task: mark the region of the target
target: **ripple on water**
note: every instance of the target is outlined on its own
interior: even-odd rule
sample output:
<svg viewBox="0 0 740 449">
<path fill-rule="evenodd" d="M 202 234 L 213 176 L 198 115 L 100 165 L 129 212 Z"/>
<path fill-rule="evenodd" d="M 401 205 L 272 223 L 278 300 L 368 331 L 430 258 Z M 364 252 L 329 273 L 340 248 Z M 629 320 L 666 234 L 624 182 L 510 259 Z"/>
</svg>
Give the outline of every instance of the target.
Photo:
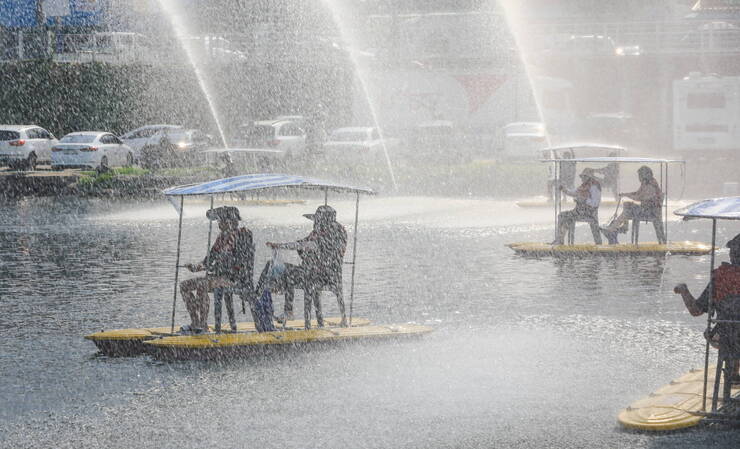
<svg viewBox="0 0 740 449">
<path fill-rule="evenodd" d="M 0 209 L 0 301 L 0 393 L 5 407 L 0 408 L 1 446 L 14 447 L 206 447 L 453 447 L 625 447 L 717 444 L 731 448 L 737 432 L 714 438 L 705 432 L 684 433 L 682 438 L 624 433 L 614 425 L 618 410 L 703 361 L 702 320 L 690 317 L 671 290 L 675 283 L 688 280 L 693 291 L 702 289 L 709 260 L 690 257 L 562 260 L 520 258 L 503 245 L 514 240 L 547 240 L 553 232 L 544 217 L 538 226 L 526 227 L 527 214 L 496 217 L 498 202 L 425 199 L 403 209 L 410 201 L 392 199 L 384 219 L 381 198 L 360 209 L 370 217 L 360 227 L 355 314 L 380 323 L 413 321 L 433 324 L 437 331 L 423 339 L 404 343 L 366 344 L 219 363 L 159 363 L 145 357 L 113 359 L 99 356 L 82 335 L 105 328 L 167 324 L 171 310 L 176 216 L 155 213 L 167 203 L 152 204 L 156 218 L 145 222 L 119 215 L 127 203 L 29 201 Z M 264 241 L 293 239 L 307 234 L 310 223 L 299 216 L 314 205 L 281 208 L 275 221 L 264 208 L 245 221 L 255 232 L 258 265 L 268 259 Z M 196 216 L 185 221 L 183 260 L 198 260 L 206 248 L 206 222 Z M 351 202 L 339 203 L 341 221 L 351 222 Z M 325 295 L 324 303 L 330 314 L 336 313 L 336 301 Z M 678 238 L 688 236 L 693 228 L 683 225 L 673 233 Z M 178 302 L 177 321 L 186 321 L 183 304 Z M 139 206 L 135 214 L 146 215 L 147 205 Z"/>
</svg>

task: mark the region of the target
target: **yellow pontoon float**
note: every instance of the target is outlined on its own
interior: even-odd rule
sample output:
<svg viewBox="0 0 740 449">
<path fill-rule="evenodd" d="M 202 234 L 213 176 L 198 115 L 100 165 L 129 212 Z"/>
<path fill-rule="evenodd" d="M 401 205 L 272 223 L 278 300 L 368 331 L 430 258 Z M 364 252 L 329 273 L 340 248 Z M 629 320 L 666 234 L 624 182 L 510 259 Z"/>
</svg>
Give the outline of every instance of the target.
<svg viewBox="0 0 740 449">
<path fill-rule="evenodd" d="M 541 153 L 541 160 L 547 161 L 557 159 L 564 159 L 563 156 L 567 151 L 575 157 L 595 157 L 595 155 L 602 156 L 612 154 L 619 156 L 624 156 L 626 152 L 625 148 L 621 146 L 596 143 L 573 143 L 551 146 L 537 151 Z M 536 197 L 532 199 L 517 201 L 516 205 L 521 208 L 542 208 L 554 206 L 554 197 Z M 617 199 L 606 199 L 601 201 L 601 205 L 615 207 L 618 203 Z M 555 168 L 551 165 L 550 172 L 551 179 L 555 177 Z M 618 175 L 616 181 L 619 182 Z"/>
<path fill-rule="evenodd" d="M 555 163 L 556 183 L 559 178 L 562 163 L 566 162 L 581 163 L 615 163 L 660 164 L 660 174 L 659 181 L 664 191 L 663 213 L 653 223 L 659 242 L 639 242 L 639 229 L 640 221 L 633 219 L 632 226 L 631 243 L 609 245 L 605 244 L 585 243 L 574 244 L 574 227 L 568 234 L 568 244 L 562 245 L 554 245 L 537 242 L 526 242 L 512 243 L 507 245 L 518 254 L 537 257 L 546 256 L 583 256 L 587 257 L 596 255 L 613 256 L 662 256 L 666 254 L 689 255 L 705 255 L 710 253 L 712 246 L 704 243 L 689 241 L 668 242 L 668 164 L 684 164 L 684 161 L 676 160 L 627 157 L 594 157 L 590 158 L 560 159 L 548 159 L 543 162 Z M 553 205 L 554 209 L 556 233 L 558 228 L 557 218 L 562 209 L 562 197 L 558 191 Z"/>
<path fill-rule="evenodd" d="M 373 190 L 291 175 L 275 174 L 251 174 L 166 189 L 163 193 L 172 201 L 179 213 L 178 237 L 171 321 L 169 328 L 121 329 L 90 334 L 84 338 L 94 342 L 105 355 L 135 355 L 145 351 L 162 358 L 202 358 L 216 354 L 220 356 L 251 353 L 256 348 L 263 346 L 297 347 L 315 343 L 356 341 L 365 339 L 398 338 L 422 335 L 432 331 L 429 327 L 411 324 L 379 326 L 370 326 L 368 320 L 353 317 L 357 238 L 360 194 L 374 194 Z M 302 189 L 323 191 L 326 205 L 329 191 L 356 194 L 352 262 L 344 262 L 351 265 L 350 299 L 349 304 L 349 328 L 338 328 L 339 318 L 326 318 L 325 323 L 329 327 L 310 330 L 299 329 L 303 321 L 290 321 L 283 324 L 281 331 L 257 333 L 254 322 L 237 324 L 238 333 L 220 334 L 208 333 L 197 335 L 182 335 L 175 331 L 175 317 L 177 298 L 184 201 L 185 197 L 209 196 L 212 210 L 215 196 L 241 192 L 260 192 L 275 189 Z M 208 249 L 211 242 L 211 222 L 208 235 Z"/>
<path fill-rule="evenodd" d="M 179 332 L 174 332 L 170 326 L 163 327 L 104 330 L 85 336 L 85 339 L 93 341 L 102 354 L 110 356 L 134 356 L 145 352 L 144 342 L 158 338 L 170 336 L 179 336 Z M 237 323 L 237 329 L 246 332 L 256 332 L 254 321 Z M 301 328 L 304 324 L 303 320 L 292 320 L 285 322 L 286 328 L 296 329 Z M 329 317 L 324 319 L 325 323 L 328 327 L 339 327 L 340 317 Z M 368 319 L 354 318 L 351 326 L 365 326 L 371 323 Z M 209 325 L 209 332 L 214 332 L 214 328 Z M 317 326 L 316 320 L 312 320 L 312 325 Z M 276 328 L 283 325 L 275 322 Z"/>
<path fill-rule="evenodd" d="M 627 428 L 651 431 L 669 431 L 695 426 L 704 422 L 717 422 L 735 425 L 740 424 L 740 409 L 737 404 L 740 399 L 740 385 L 732 380 L 733 363 L 740 360 L 740 345 L 735 338 L 740 331 L 740 310 L 733 310 L 730 317 L 724 316 L 724 311 L 715 315 L 715 300 L 708 301 L 707 327 L 705 335 L 717 335 L 719 344 L 717 366 L 709 366 L 710 339 L 706 337 L 704 369 L 691 371 L 663 386 L 645 398 L 634 402 L 617 416 L 619 423 Z M 685 219 L 707 218 L 712 220 L 712 238 L 710 268 L 710 280 L 715 266 L 716 225 L 717 219 L 740 220 L 740 197 L 704 200 L 673 212 Z M 709 377 L 714 377 L 713 392 L 711 398 L 711 410 L 707 412 L 708 382 Z M 709 298 L 713 297 L 712 288 L 714 284 L 710 283 Z M 719 323 L 723 326 L 722 330 L 716 327 Z M 727 343 L 728 336 L 733 342 Z"/>
</svg>

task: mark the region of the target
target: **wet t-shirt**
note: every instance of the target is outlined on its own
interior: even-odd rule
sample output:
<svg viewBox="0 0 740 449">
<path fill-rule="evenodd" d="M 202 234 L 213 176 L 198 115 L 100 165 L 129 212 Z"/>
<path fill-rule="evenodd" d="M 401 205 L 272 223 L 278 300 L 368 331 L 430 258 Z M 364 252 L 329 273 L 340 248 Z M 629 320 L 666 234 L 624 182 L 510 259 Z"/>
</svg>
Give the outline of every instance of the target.
<svg viewBox="0 0 740 449">
<path fill-rule="evenodd" d="M 654 179 L 650 182 L 641 184 L 635 196 L 643 207 L 654 208 L 660 209 L 663 201 L 663 194 L 657 182 Z"/>
<path fill-rule="evenodd" d="M 233 281 L 242 282 L 247 282 L 251 281 L 254 261 L 254 250 L 252 234 L 249 229 L 242 227 L 236 231 L 228 234 L 220 233 L 211 249 L 208 257 L 204 262 L 209 264 L 209 272 L 217 276 L 223 276 Z"/>
</svg>

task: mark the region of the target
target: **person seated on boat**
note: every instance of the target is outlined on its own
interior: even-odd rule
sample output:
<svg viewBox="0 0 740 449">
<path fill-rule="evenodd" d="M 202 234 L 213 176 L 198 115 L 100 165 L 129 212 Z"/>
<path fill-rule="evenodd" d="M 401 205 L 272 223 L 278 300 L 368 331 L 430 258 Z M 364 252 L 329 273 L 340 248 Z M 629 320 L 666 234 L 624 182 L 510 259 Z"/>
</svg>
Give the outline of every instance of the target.
<svg viewBox="0 0 740 449">
<path fill-rule="evenodd" d="M 310 317 L 312 304 L 315 308 L 318 327 L 324 327 L 320 298 L 321 289 L 327 288 L 336 295 L 341 319 L 340 326 L 347 326 L 346 316 L 342 288 L 342 268 L 347 240 L 347 233 L 344 227 L 336 221 L 336 212 L 331 206 L 323 205 L 318 207 L 314 214 L 303 215 L 314 222 L 313 229 L 308 236 L 295 242 L 281 243 L 267 242 L 267 246 L 274 248 L 297 250 L 302 261 L 300 265 L 286 264 L 283 274 L 276 284 L 285 294 L 284 315 L 278 321 L 293 319 L 294 288 L 304 289 L 304 317 L 306 330 L 311 327 Z M 257 285 L 264 285 L 267 266 Z"/>
<path fill-rule="evenodd" d="M 638 169 L 638 178 L 640 182 L 640 186 L 637 191 L 628 193 L 619 193 L 618 198 L 627 197 L 640 203 L 624 202 L 622 213 L 612 221 L 609 225 L 602 227 L 602 231 L 607 238 L 610 244 L 618 244 L 617 233 L 626 233 L 629 229 L 629 219 L 650 220 L 660 219 L 663 200 L 663 193 L 660 186 L 654 177 L 652 170 L 648 166 L 643 166 Z"/>
<path fill-rule="evenodd" d="M 692 316 L 699 316 L 708 312 L 710 289 L 712 290 L 713 302 L 717 303 L 733 296 L 740 296 L 740 233 L 725 244 L 730 249 L 730 263 L 724 262 L 712 271 L 710 281 L 700 296 L 696 298 L 692 295 L 685 283 L 679 283 L 674 288 L 674 293 L 681 295 L 687 309 Z M 735 374 L 734 377 L 740 382 L 740 363 L 736 360 L 734 370 Z"/>
<path fill-rule="evenodd" d="M 566 189 L 572 190 L 574 186 L 576 173 L 576 163 L 574 162 L 565 161 L 560 163 L 560 168 L 559 185 L 556 176 L 556 168 L 554 164 L 549 167 L 548 186 L 548 201 L 554 201 L 558 188 L 562 187 Z M 571 151 L 565 151 L 562 156 L 562 159 L 573 159 L 574 155 Z"/>
<path fill-rule="evenodd" d="M 245 227 L 239 227 L 240 216 L 237 207 L 224 206 L 208 210 L 206 215 L 211 220 L 217 220 L 220 232 L 206 257 L 198 264 L 186 264 L 185 267 L 192 272 L 207 271 L 206 276 L 186 280 L 180 283 L 181 293 L 191 319 L 190 329 L 195 333 L 208 331 L 207 321 L 210 302 L 208 292 L 218 288 L 222 288 L 251 297 L 253 290 L 252 282 L 254 258 L 254 250 L 252 232 Z M 227 303 L 231 330 L 236 332 L 236 323 L 232 307 Z M 227 302 L 231 295 L 227 295 Z"/>
<path fill-rule="evenodd" d="M 602 186 L 611 190 L 615 198 L 617 198 L 619 194 L 618 190 L 619 164 L 616 162 L 609 162 L 605 167 L 593 170 L 596 173 L 603 174 Z M 608 157 L 616 157 L 619 155 L 615 152 L 608 153 Z"/>
<path fill-rule="evenodd" d="M 594 170 L 590 168 L 585 168 L 580 175 L 582 183 L 576 190 L 565 189 L 561 185 L 561 189 L 565 195 L 572 196 L 576 204 L 573 210 L 561 212 L 558 216 L 558 221 L 557 238 L 550 244 L 555 245 L 562 245 L 564 236 L 568 229 L 575 224 L 576 221 L 593 221 L 598 224 L 598 209 L 601 199 L 601 186 L 598 180 L 594 174 Z M 597 245 L 602 243 L 601 238 L 598 232 L 594 232 L 594 240 Z"/>
</svg>

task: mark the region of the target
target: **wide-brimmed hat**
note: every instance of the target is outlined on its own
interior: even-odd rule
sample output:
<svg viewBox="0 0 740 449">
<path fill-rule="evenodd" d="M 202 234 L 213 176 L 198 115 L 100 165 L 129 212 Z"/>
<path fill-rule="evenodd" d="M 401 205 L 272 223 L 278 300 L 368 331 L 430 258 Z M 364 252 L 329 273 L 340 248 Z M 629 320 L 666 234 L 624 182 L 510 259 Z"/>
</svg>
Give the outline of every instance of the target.
<svg viewBox="0 0 740 449">
<path fill-rule="evenodd" d="M 317 208 L 314 214 L 304 214 L 303 216 L 309 220 L 316 221 L 316 219 L 322 219 L 326 221 L 336 221 L 336 211 L 330 206 L 326 205 L 322 205 Z"/>
<path fill-rule="evenodd" d="M 594 169 L 590 168 L 584 168 L 580 175 L 579 176 L 583 177 L 587 177 L 591 178 L 595 180 L 599 180 L 598 179 L 595 175 Z"/>
<path fill-rule="evenodd" d="M 234 220 L 239 221 L 241 220 L 240 216 L 239 211 L 236 207 L 230 206 L 223 206 L 213 209 L 209 209 L 206 213 L 207 218 L 210 220 Z"/>
</svg>

